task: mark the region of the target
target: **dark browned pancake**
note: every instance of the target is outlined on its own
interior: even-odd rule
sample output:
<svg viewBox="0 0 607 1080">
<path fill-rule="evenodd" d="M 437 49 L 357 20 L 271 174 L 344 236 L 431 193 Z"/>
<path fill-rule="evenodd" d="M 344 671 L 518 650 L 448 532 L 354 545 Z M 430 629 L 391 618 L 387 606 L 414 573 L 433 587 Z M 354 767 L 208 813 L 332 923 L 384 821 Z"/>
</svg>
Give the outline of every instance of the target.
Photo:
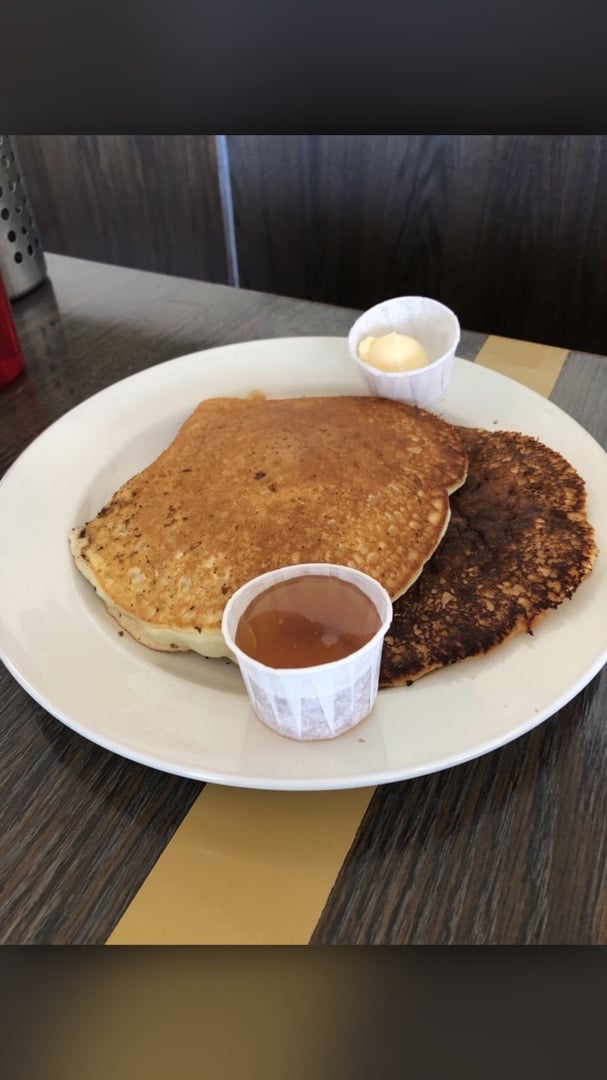
<svg viewBox="0 0 607 1080">
<path fill-rule="evenodd" d="M 385 642 L 380 679 L 382 688 L 409 683 L 438 668 L 490 651 L 519 631 L 530 631 L 543 614 L 571 596 L 591 569 L 597 552 L 594 531 L 586 517 L 586 490 L 582 478 L 562 456 L 531 437 L 513 432 L 458 428 L 470 455 L 467 482 L 451 497 L 451 520 L 443 541 L 412 588 L 394 604 L 394 620 Z"/>
</svg>

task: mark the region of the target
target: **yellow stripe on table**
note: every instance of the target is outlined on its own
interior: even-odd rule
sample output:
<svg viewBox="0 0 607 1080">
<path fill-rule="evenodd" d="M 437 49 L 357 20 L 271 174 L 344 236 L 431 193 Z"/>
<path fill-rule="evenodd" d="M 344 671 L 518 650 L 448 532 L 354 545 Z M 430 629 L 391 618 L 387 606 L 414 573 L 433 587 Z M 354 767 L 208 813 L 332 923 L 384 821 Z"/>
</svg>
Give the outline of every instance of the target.
<svg viewBox="0 0 607 1080">
<path fill-rule="evenodd" d="M 373 795 L 373 788 L 328 792 L 266 792 L 206 785 L 108 940 L 108 944 L 307 944 Z M 476 358 L 476 363 L 506 375 L 545 396 L 550 396 L 567 355 L 566 350 L 490 335 Z"/>
<path fill-rule="evenodd" d="M 373 793 L 373 788 L 320 792 L 257 791 L 206 785 L 109 939 L 110 944 L 307 944 Z"/>
<path fill-rule="evenodd" d="M 555 385 L 568 352 L 564 349 L 492 335 L 488 337 L 478 354 L 475 363 L 505 375 L 548 398 Z"/>
</svg>

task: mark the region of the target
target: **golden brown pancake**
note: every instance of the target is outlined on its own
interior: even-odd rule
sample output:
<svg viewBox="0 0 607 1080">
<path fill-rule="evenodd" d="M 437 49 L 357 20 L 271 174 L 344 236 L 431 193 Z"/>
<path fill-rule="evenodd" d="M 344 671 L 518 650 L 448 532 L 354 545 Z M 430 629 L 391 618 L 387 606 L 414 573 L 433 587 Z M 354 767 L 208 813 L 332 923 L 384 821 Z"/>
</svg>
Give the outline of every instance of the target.
<svg viewBox="0 0 607 1080">
<path fill-rule="evenodd" d="M 531 631 L 540 617 L 572 595 L 591 568 L 597 553 L 594 532 L 586 517 L 586 490 L 582 478 L 562 456 L 531 437 L 508 431 L 489 431 L 460 428 L 460 434 L 469 452 L 468 480 L 451 498 L 452 515 L 445 538 L 413 587 L 394 604 L 394 620 L 385 640 L 380 679 L 382 688 L 410 683 L 433 670 L 465 659 L 487 653 L 519 631 Z"/>
<path fill-rule="evenodd" d="M 123 627 L 142 643 L 161 649 L 191 649 L 209 656 L 227 655 L 219 625 L 227 599 L 241 585 L 262 572 L 292 563 L 333 562 L 354 566 L 379 579 L 394 598 L 410 587 L 443 537 L 449 520 L 449 494 L 464 482 L 468 458 L 457 430 L 430 412 L 381 398 L 355 396 L 272 400 L 225 398 L 204 400 L 183 425 L 174 441 L 154 462 L 122 486 L 94 519 L 71 532 L 71 548 L 77 564 Z"/>
</svg>

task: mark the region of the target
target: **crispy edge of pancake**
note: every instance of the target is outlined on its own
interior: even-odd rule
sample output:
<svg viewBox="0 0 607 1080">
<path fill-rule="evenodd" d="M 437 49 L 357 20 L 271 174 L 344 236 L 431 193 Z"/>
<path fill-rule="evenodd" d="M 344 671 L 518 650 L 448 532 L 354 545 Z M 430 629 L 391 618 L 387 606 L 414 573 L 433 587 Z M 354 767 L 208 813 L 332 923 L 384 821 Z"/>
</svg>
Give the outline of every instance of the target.
<svg viewBox="0 0 607 1080">
<path fill-rule="evenodd" d="M 195 631 L 186 631 L 166 626 L 152 624 L 131 615 L 115 603 L 102 587 L 83 554 L 87 544 L 86 537 L 81 537 L 82 527 L 71 529 L 69 536 L 69 545 L 76 567 L 92 586 L 112 618 L 136 641 L 156 651 L 167 652 L 180 652 L 193 651 L 209 658 L 232 657 L 221 633 L 209 631 L 199 634 Z"/>
</svg>

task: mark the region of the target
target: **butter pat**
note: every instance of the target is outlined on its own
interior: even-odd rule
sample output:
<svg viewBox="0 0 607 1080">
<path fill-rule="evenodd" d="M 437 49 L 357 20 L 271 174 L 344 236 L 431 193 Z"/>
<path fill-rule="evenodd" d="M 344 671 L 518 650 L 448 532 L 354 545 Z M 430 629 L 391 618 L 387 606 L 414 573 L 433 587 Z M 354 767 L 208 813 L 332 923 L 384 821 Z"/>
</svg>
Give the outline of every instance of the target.
<svg viewBox="0 0 607 1080">
<path fill-rule="evenodd" d="M 358 348 L 358 355 L 362 361 L 379 370 L 387 372 L 400 372 L 414 370 L 428 365 L 429 359 L 425 350 L 418 341 L 409 336 L 395 332 L 391 332 L 378 337 L 368 336 L 362 339 Z"/>
</svg>

